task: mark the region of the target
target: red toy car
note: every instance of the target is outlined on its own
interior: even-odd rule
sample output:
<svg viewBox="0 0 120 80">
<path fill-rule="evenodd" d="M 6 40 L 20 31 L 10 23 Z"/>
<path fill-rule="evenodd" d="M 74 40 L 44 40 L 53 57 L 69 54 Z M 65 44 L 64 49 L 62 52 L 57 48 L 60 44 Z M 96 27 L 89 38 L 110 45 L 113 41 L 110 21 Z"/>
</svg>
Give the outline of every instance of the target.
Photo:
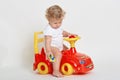
<svg viewBox="0 0 120 80">
<path fill-rule="evenodd" d="M 75 74 L 85 73 L 93 69 L 94 67 L 93 63 L 90 57 L 84 54 L 77 52 L 74 43 L 75 45 L 75 40 L 76 42 L 79 38 L 78 36 L 74 37 L 76 36 L 71 36 L 63 39 L 67 41 L 70 43 L 71 47 L 71 48 L 67 50 L 64 50 L 60 53 L 62 53 L 62 57 L 60 66 L 60 70 L 64 75 L 68 75 Z M 43 42 L 44 40 L 44 38 L 38 38 L 38 35 L 43 33 L 41 32 L 35 32 L 34 35 L 34 43 L 35 57 L 35 61 L 33 65 L 33 69 L 35 70 L 38 69 L 38 72 L 41 74 L 52 74 L 53 71 L 52 64 L 50 61 L 46 60 L 46 57 L 45 52 L 43 47 L 39 53 L 38 44 L 39 42 Z"/>
</svg>

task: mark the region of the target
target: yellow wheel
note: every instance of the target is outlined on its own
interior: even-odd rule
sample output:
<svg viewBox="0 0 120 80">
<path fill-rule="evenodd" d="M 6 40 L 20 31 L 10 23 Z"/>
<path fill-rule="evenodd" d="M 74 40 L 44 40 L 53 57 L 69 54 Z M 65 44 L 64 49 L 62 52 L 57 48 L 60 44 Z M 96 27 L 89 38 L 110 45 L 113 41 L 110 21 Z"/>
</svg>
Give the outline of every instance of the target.
<svg viewBox="0 0 120 80">
<path fill-rule="evenodd" d="M 37 67 L 39 73 L 42 74 L 48 74 L 48 67 L 46 63 L 44 62 L 40 62 Z"/>
<path fill-rule="evenodd" d="M 62 73 L 65 75 L 71 75 L 74 71 L 72 66 L 70 66 L 72 65 L 68 63 L 64 63 L 61 68 Z"/>
</svg>

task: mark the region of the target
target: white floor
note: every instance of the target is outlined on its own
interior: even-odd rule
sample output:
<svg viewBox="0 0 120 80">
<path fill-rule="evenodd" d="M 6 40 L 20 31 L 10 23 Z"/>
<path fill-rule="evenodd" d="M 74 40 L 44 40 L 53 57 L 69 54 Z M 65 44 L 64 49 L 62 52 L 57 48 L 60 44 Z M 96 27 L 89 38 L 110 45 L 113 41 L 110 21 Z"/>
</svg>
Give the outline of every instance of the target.
<svg viewBox="0 0 120 80">
<path fill-rule="evenodd" d="M 119 74 L 120 70 L 120 66 L 116 66 L 115 64 L 108 64 L 108 66 L 104 66 L 105 65 L 103 64 L 100 65 L 104 65 L 102 66 L 99 65 L 99 64 L 94 66 L 97 66 L 93 69 L 95 70 L 90 71 L 88 74 L 80 75 L 75 75 L 67 76 L 60 78 L 53 77 L 53 76 L 49 74 L 47 75 L 42 75 L 36 74 L 38 73 L 31 70 L 33 69 L 29 68 L 28 69 L 24 68 L 18 68 L 16 67 L 17 68 L 10 67 L 12 68 L 8 67 L 2 68 L 0 70 L 0 80 L 120 80 L 120 76 Z"/>
</svg>

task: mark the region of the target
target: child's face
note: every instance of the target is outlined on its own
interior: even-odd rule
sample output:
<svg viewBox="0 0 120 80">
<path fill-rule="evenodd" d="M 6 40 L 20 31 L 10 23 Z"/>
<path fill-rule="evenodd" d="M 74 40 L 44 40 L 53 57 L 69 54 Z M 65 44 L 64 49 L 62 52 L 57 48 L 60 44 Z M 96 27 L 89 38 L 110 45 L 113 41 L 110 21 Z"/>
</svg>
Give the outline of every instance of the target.
<svg viewBox="0 0 120 80">
<path fill-rule="evenodd" d="M 64 19 L 49 19 L 49 24 L 50 24 L 52 28 L 56 29 L 60 27 L 62 23 L 62 20 Z"/>
</svg>

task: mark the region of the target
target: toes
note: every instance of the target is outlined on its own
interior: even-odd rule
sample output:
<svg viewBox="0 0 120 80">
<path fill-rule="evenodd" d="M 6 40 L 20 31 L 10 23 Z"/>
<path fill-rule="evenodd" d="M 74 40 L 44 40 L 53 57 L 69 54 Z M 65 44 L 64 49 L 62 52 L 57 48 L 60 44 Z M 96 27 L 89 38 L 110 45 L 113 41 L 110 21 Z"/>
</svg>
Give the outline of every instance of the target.
<svg viewBox="0 0 120 80">
<path fill-rule="evenodd" d="M 62 77 L 64 76 L 60 73 L 57 74 L 53 73 L 53 76 L 58 77 Z"/>
</svg>

